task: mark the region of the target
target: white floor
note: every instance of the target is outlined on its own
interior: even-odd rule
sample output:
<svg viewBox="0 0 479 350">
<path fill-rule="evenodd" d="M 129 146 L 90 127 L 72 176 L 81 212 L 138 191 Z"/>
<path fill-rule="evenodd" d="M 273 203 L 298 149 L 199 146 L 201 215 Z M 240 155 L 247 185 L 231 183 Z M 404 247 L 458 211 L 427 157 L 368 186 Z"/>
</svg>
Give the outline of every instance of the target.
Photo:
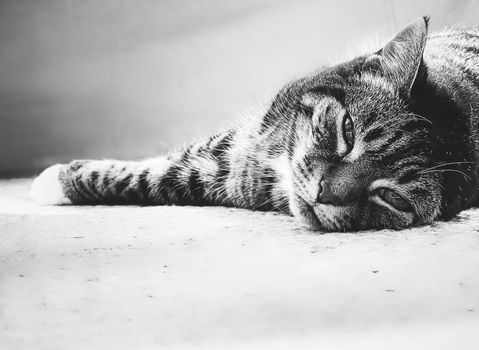
<svg viewBox="0 0 479 350">
<path fill-rule="evenodd" d="M 66 349 L 233 348 L 400 349 L 479 349 L 479 210 L 468 211 L 452 222 L 404 231 L 379 231 L 354 234 L 313 234 L 296 225 L 293 219 L 279 214 L 219 208 L 167 207 L 38 207 L 28 199 L 29 180 L 0 181 L 0 349 Z"/>
</svg>

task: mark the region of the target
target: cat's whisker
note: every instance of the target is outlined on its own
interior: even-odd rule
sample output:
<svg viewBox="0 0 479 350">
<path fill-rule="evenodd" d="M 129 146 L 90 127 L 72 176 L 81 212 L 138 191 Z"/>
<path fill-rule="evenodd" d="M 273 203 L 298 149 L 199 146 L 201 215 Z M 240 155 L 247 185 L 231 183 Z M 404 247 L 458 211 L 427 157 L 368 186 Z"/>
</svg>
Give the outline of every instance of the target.
<svg viewBox="0 0 479 350">
<path fill-rule="evenodd" d="M 471 182 L 472 178 L 463 172 L 458 170 L 452 169 L 434 169 L 436 170 L 432 170 L 420 172 L 420 173 L 425 174 L 439 172 L 453 172 L 458 173 L 462 175 Z"/>
<path fill-rule="evenodd" d="M 401 114 L 397 117 L 411 116 L 415 118 L 420 119 L 432 125 L 432 121 L 431 121 L 423 116 L 410 112 L 412 113 L 407 113 Z"/>
<path fill-rule="evenodd" d="M 476 162 L 466 161 L 460 161 L 458 162 L 454 162 L 442 163 L 437 165 L 423 170 L 418 173 L 420 173 L 445 166 L 454 165 L 471 164 L 476 164 Z"/>
</svg>

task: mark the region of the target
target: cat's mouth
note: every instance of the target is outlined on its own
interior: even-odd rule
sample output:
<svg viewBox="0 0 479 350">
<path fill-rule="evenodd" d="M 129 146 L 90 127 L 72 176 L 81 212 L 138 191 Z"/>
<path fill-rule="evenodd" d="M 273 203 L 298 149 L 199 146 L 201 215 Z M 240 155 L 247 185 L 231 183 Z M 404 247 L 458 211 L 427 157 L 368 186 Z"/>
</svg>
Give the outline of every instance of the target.
<svg viewBox="0 0 479 350">
<path fill-rule="evenodd" d="M 297 196 L 297 201 L 299 212 L 300 219 L 307 225 L 310 230 L 317 231 L 327 230 L 328 232 L 332 228 L 324 224 L 319 218 L 323 215 L 318 215 L 317 209 L 319 209 L 305 201 L 301 196 Z"/>
<path fill-rule="evenodd" d="M 344 225 L 340 225 L 336 217 L 332 211 L 334 211 L 334 207 L 330 205 L 318 204 L 312 205 L 299 196 L 297 197 L 299 210 L 300 219 L 307 225 L 310 230 L 317 231 L 344 231 Z"/>
<path fill-rule="evenodd" d="M 300 211 L 303 221 L 304 219 L 306 223 L 311 230 L 315 231 L 319 231 L 325 229 L 321 223 L 312 206 L 305 202 L 303 202 L 303 204 L 301 208 L 300 207 Z"/>
</svg>

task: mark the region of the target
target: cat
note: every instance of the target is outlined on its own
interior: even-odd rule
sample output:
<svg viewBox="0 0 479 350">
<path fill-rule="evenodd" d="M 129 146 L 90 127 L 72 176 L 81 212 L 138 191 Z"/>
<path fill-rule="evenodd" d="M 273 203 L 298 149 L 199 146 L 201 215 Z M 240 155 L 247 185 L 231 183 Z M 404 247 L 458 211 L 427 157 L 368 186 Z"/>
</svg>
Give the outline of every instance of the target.
<svg viewBox="0 0 479 350">
<path fill-rule="evenodd" d="M 420 17 L 406 26 L 378 51 L 364 55 L 289 83 L 276 95 L 265 114 L 165 156 L 141 161 L 75 160 L 68 164 L 58 164 L 46 169 L 33 182 L 32 195 L 39 203 L 50 204 L 214 205 L 283 212 L 294 216 L 313 230 L 332 231 L 346 231 L 389 228 L 397 229 L 451 219 L 458 213 L 477 204 L 477 161 L 479 139 L 479 29 L 455 28 L 427 36 L 429 17 Z"/>
</svg>

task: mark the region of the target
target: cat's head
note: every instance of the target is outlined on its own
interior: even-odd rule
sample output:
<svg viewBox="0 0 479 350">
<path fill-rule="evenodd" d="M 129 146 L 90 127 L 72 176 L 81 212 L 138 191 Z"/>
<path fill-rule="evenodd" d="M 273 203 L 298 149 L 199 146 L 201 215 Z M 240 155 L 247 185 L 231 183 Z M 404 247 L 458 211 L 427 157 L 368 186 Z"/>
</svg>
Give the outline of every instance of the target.
<svg viewBox="0 0 479 350">
<path fill-rule="evenodd" d="M 441 216 L 444 204 L 444 174 L 434 169 L 445 161 L 435 157 L 435 146 L 431 139 L 432 122 L 423 116 L 413 112 L 411 94 L 418 75 L 427 38 L 428 18 L 424 17 L 413 22 L 400 32 L 380 50 L 291 83 L 281 91 L 271 107 L 289 118 L 287 123 L 290 133 L 291 187 L 289 205 L 291 212 L 316 230 L 350 230 L 376 228 L 399 228 L 429 223 Z"/>
</svg>

